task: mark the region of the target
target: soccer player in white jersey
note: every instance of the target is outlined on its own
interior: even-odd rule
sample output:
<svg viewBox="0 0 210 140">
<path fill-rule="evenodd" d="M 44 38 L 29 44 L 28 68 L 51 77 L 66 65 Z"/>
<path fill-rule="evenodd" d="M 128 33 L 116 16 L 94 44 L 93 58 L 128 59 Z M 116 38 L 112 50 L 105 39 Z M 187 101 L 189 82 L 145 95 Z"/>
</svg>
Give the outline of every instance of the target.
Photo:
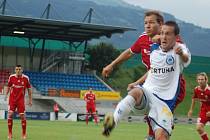
<svg viewBox="0 0 210 140">
<path fill-rule="evenodd" d="M 160 36 L 161 42 L 161 46 L 157 49 L 152 52 L 150 56 L 151 69 L 147 72 L 147 77 L 144 84 L 141 86 L 139 86 L 139 80 L 137 81 L 135 88 L 131 89 L 128 94 L 117 106 L 113 114 L 111 112 L 105 116 L 104 125 L 103 135 L 108 136 L 110 135 L 110 133 L 123 117 L 129 114 L 134 108 L 139 109 L 144 109 L 148 110 L 149 117 L 151 124 L 153 130 L 155 134 L 155 140 L 168 140 L 172 130 L 173 120 L 173 112 L 179 91 L 179 87 L 180 75 L 182 72 L 183 68 L 189 65 L 191 60 L 191 56 L 189 51 L 184 44 L 177 43 L 176 40 L 177 35 L 179 35 L 179 28 L 175 21 L 168 21 L 162 27 Z"/>
</svg>

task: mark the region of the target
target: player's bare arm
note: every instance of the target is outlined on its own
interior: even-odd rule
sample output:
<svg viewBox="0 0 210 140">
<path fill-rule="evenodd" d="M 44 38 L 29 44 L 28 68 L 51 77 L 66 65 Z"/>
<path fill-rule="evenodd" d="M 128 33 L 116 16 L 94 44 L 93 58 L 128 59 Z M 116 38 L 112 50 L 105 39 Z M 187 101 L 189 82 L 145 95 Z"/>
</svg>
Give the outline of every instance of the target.
<svg viewBox="0 0 210 140">
<path fill-rule="evenodd" d="M 209 110 L 206 114 L 206 117 L 210 117 L 210 112 Z"/>
<path fill-rule="evenodd" d="M 28 90 L 29 100 L 29 101 L 28 105 L 31 106 L 32 106 L 32 89 L 30 87 Z"/>
<path fill-rule="evenodd" d="M 108 77 L 113 70 L 114 67 L 119 64 L 129 59 L 133 55 L 128 48 L 127 50 L 126 50 L 119 55 L 114 61 L 105 67 L 103 68 L 102 75 L 104 77 Z"/>
<path fill-rule="evenodd" d="M 7 101 L 8 95 L 10 91 L 10 87 L 7 87 L 6 90 L 5 96 L 4 100 Z"/>
<path fill-rule="evenodd" d="M 134 88 L 134 86 L 141 84 L 143 84 L 147 76 L 148 72 L 147 72 L 135 82 L 128 84 L 127 90 L 129 91 L 130 90 L 133 88 Z"/>
<path fill-rule="evenodd" d="M 188 113 L 188 118 L 191 118 L 192 116 L 193 111 L 195 104 L 195 99 L 192 99 L 191 105 L 189 110 Z"/>
</svg>

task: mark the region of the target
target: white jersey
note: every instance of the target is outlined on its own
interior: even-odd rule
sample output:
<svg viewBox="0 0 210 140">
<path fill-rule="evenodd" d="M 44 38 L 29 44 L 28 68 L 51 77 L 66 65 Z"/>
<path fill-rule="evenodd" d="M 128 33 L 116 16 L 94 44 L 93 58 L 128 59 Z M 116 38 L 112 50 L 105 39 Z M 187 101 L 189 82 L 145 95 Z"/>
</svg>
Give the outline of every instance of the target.
<svg viewBox="0 0 210 140">
<path fill-rule="evenodd" d="M 163 52 L 160 46 L 157 50 L 154 50 L 150 55 L 150 63 L 151 69 L 148 71 L 148 75 L 143 86 L 144 88 L 148 88 L 154 94 L 160 98 L 164 100 L 170 100 L 174 98 L 175 97 L 179 82 L 179 77 L 182 72 L 183 68 L 188 66 L 190 63 L 191 59 L 191 55 L 187 48 L 184 44 L 176 43 L 174 47 L 174 48 L 178 47 L 182 47 L 183 53 L 188 55 L 190 57 L 189 58 L 188 62 L 184 63 L 179 55 L 175 53 L 175 52 L 172 48 L 171 50 L 167 52 Z"/>
</svg>

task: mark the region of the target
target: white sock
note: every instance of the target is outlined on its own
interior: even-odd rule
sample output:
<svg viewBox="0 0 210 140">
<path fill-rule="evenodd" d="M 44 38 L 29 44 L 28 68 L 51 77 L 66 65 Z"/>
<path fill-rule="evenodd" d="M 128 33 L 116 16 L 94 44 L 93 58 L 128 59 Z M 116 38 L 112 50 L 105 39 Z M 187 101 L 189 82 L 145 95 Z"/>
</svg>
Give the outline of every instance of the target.
<svg viewBox="0 0 210 140">
<path fill-rule="evenodd" d="M 136 103 L 135 99 L 130 95 L 127 95 L 124 99 L 120 101 L 116 108 L 114 112 L 114 119 L 116 126 L 120 120 L 125 116 L 129 114 L 134 107 Z"/>
</svg>

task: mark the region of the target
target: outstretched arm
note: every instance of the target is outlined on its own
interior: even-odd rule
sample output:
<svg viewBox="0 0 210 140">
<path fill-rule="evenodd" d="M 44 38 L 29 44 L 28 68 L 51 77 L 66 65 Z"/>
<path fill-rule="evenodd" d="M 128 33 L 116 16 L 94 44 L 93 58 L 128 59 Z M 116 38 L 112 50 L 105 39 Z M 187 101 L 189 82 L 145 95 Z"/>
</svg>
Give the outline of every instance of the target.
<svg viewBox="0 0 210 140">
<path fill-rule="evenodd" d="M 193 97 L 190 108 L 188 112 L 188 118 L 191 118 L 192 116 L 193 111 L 195 104 L 195 99 Z"/>
<path fill-rule="evenodd" d="M 104 77 L 108 77 L 113 70 L 114 67 L 119 64 L 129 59 L 133 55 L 130 51 L 130 49 L 128 49 L 126 50 L 120 54 L 117 58 L 108 65 L 107 66 L 103 68 L 102 75 Z"/>
<path fill-rule="evenodd" d="M 148 72 L 147 72 L 135 82 L 128 85 L 127 90 L 132 90 L 130 89 L 134 88 L 134 86 L 141 84 L 143 84 L 146 79 L 146 78 L 148 74 Z"/>
<path fill-rule="evenodd" d="M 10 87 L 9 86 L 6 88 L 6 92 L 5 95 L 6 93 L 4 100 L 7 101 L 8 95 L 10 91 Z"/>
<path fill-rule="evenodd" d="M 28 92 L 29 100 L 29 106 L 32 106 L 32 89 L 30 88 L 28 88 Z"/>
</svg>

